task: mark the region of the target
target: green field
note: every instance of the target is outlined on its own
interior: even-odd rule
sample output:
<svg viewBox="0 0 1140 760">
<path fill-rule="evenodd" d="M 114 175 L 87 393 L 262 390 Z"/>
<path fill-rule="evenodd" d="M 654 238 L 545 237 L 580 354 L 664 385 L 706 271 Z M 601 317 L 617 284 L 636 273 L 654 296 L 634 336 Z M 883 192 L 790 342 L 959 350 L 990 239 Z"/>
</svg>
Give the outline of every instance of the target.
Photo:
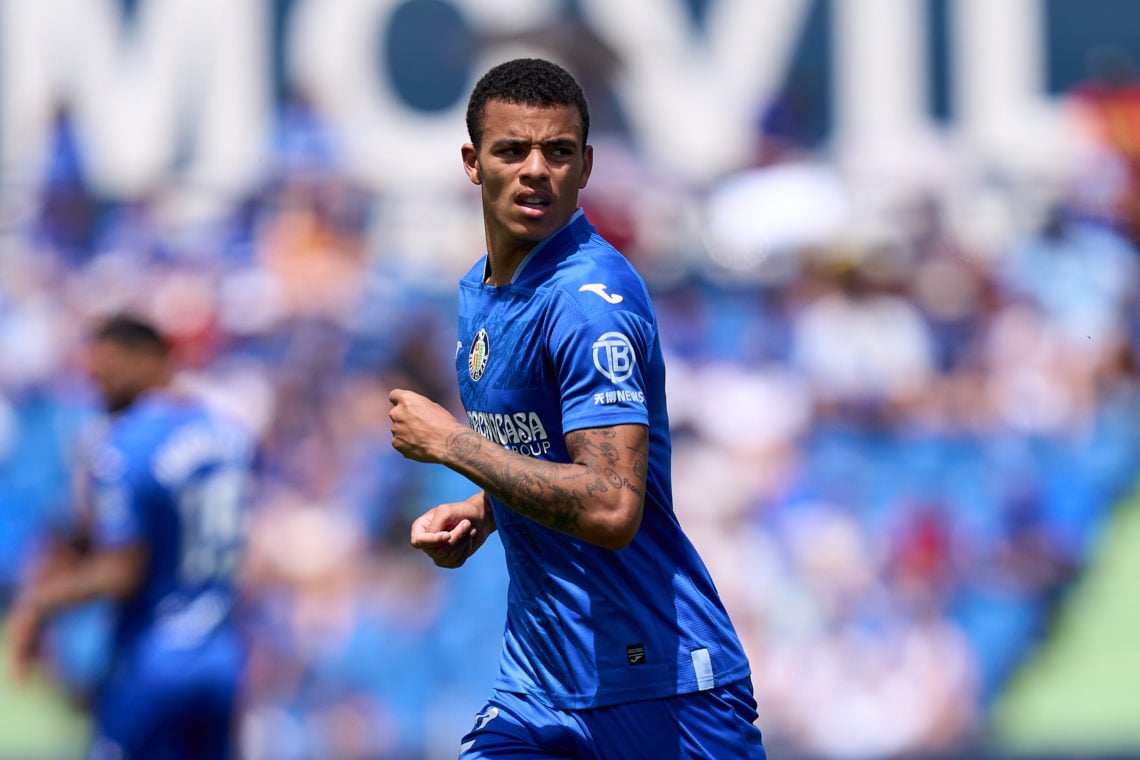
<svg viewBox="0 0 1140 760">
<path fill-rule="evenodd" d="M 1016 751 L 1041 753 L 1140 752 L 1140 491 L 1119 508 L 1105 528 L 1093 563 L 1064 604 L 1050 639 L 1017 676 L 995 712 L 993 730 L 1002 745 Z"/>
<path fill-rule="evenodd" d="M 88 726 L 83 714 L 70 706 L 65 697 L 49 680 L 41 676 L 35 676 L 26 683 L 15 684 L 7 667 L 7 645 L 3 649 L 4 665 L 0 670 L 0 760 L 77 760 L 84 756 Z"/>
</svg>

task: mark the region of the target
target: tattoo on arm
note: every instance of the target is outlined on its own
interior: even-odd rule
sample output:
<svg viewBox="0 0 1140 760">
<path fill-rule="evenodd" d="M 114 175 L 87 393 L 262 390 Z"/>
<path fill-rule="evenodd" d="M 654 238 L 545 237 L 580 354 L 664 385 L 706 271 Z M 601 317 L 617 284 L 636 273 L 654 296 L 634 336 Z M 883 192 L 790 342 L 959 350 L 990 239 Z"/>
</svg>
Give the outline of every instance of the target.
<svg viewBox="0 0 1140 760">
<path fill-rule="evenodd" d="M 464 430 L 452 434 L 447 441 L 448 458 L 455 468 L 520 513 L 544 525 L 574 535 L 582 526 L 581 520 L 590 505 L 612 491 L 625 489 L 643 499 L 647 469 L 647 431 L 632 439 L 609 427 L 574 431 L 566 436 L 566 444 L 573 463 L 556 463 L 522 456 L 495 444 L 472 430 Z"/>
<path fill-rule="evenodd" d="M 461 461 L 465 461 L 472 458 L 484 441 L 475 431 L 469 429 L 465 429 L 461 431 L 453 434 L 447 440 L 447 448 L 452 455 Z"/>
</svg>

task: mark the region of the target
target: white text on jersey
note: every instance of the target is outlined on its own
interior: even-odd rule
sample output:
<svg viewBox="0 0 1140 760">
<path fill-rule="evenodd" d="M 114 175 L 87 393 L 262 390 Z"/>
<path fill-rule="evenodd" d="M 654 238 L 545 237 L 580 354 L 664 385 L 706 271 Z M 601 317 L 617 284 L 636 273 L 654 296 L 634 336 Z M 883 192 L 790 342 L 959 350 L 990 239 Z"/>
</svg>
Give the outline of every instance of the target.
<svg viewBox="0 0 1140 760">
<path fill-rule="evenodd" d="M 550 451 L 551 444 L 546 430 L 537 412 L 496 413 L 477 411 L 468 411 L 467 415 L 470 427 L 491 441 L 498 443 L 518 453 L 530 456 L 539 456 Z"/>
</svg>

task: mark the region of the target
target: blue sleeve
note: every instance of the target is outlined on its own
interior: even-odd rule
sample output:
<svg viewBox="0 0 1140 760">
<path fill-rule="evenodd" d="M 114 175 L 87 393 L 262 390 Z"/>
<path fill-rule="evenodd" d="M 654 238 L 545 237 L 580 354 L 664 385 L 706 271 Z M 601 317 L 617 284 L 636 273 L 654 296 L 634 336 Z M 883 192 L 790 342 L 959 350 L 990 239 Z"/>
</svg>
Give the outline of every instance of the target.
<svg viewBox="0 0 1140 760">
<path fill-rule="evenodd" d="M 550 350 L 560 389 L 563 432 L 585 428 L 629 424 L 648 425 L 649 417 L 646 402 L 646 372 L 649 366 L 650 349 L 656 338 L 656 331 L 651 322 L 629 309 L 604 309 L 588 314 L 569 297 L 564 296 L 550 332 Z"/>
<path fill-rule="evenodd" d="M 133 461 L 120 450 L 112 448 L 106 450 L 93 470 L 91 501 L 94 543 L 100 548 L 115 548 L 142 540 L 145 536 L 143 508 L 149 487 L 147 474 L 142 462 Z"/>
</svg>

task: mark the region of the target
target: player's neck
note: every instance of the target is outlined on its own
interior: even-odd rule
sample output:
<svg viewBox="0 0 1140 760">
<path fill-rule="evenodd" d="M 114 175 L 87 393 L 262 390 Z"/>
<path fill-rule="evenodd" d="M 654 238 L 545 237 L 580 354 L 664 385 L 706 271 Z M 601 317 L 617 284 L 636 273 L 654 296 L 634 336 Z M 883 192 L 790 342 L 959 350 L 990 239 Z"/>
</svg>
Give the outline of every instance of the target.
<svg viewBox="0 0 1140 760">
<path fill-rule="evenodd" d="M 488 234 L 487 245 L 488 254 L 484 274 L 484 284 L 495 286 L 510 284 L 518 268 L 527 255 L 534 247 L 535 243 L 523 243 L 515 240 L 512 244 L 495 243 Z"/>
</svg>

